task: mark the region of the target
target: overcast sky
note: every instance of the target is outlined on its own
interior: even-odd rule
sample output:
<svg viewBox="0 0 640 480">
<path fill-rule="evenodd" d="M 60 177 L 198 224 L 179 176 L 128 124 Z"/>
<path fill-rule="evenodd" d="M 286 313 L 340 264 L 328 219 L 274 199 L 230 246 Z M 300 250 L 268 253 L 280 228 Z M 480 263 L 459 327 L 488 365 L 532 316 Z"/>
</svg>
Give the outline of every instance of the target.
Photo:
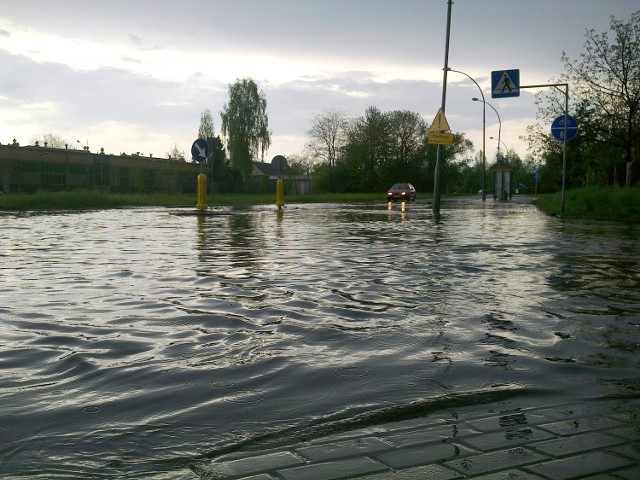
<svg viewBox="0 0 640 480">
<path fill-rule="evenodd" d="M 77 148 L 87 144 L 94 153 L 104 148 L 106 153 L 137 152 L 162 157 L 176 144 L 188 155 L 197 136 L 202 111 L 212 111 L 216 134 L 220 134 L 220 112 L 228 99 L 228 85 L 241 77 L 251 77 L 265 94 L 272 142 L 266 161 L 279 154 L 288 155 L 302 153 L 312 118 L 326 110 L 339 110 L 352 117 L 362 116 L 369 105 L 384 111 L 407 110 L 420 113 L 430 125 L 441 104 L 447 7 L 445 0 L 0 0 L 0 143 L 9 143 L 15 138 L 22 146 L 45 133 L 56 133 Z M 501 138 L 508 147 L 526 156 L 526 145 L 521 139 L 527 125 L 536 121 L 533 90 L 523 89 L 519 98 L 491 99 L 491 70 L 519 69 L 521 85 L 546 83 L 563 73 L 562 51 L 576 59 L 583 50 L 586 28 L 608 32 L 611 15 L 626 22 L 640 7 L 639 0 L 455 0 L 452 11 L 449 66 L 472 76 L 482 87 L 486 100 L 499 112 L 502 122 Z M 470 100 L 480 95 L 477 87 L 461 74 L 448 74 L 446 117 L 453 131 L 464 132 L 479 150 L 482 145 L 482 103 Z M 498 123 L 496 112 L 487 107 L 487 155 L 492 158 L 497 147 Z"/>
</svg>

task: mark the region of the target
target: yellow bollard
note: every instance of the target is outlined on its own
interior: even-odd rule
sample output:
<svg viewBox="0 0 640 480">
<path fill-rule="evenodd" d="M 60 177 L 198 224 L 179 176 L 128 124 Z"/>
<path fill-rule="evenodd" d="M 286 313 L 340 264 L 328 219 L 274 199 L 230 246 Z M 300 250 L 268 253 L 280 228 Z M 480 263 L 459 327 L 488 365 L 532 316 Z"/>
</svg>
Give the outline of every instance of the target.
<svg viewBox="0 0 640 480">
<path fill-rule="evenodd" d="M 197 178 L 197 210 L 207 210 L 207 201 L 206 197 L 207 189 L 207 178 L 204 173 L 200 173 Z"/>
<path fill-rule="evenodd" d="M 284 184 L 282 179 L 278 179 L 276 185 L 276 204 L 279 210 L 280 209 L 284 206 Z"/>
</svg>

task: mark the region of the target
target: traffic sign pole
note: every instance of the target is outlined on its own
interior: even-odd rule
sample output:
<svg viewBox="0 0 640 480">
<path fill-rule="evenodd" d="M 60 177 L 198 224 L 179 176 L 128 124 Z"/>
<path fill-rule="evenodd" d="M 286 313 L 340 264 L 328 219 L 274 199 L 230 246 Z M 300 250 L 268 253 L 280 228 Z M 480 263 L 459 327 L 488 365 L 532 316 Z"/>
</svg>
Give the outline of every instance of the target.
<svg viewBox="0 0 640 480">
<path fill-rule="evenodd" d="M 566 197 L 565 193 L 566 187 L 566 160 L 567 154 L 566 150 L 567 138 L 568 104 L 569 98 L 569 87 L 568 83 L 559 83 L 555 84 L 544 84 L 536 85 L 520 86 L 521 89 L 526 88 L 531 88 L 554 87 L 564 93 L 565 97 L 564 120 L 563 141 L 563 157 L 562 180 L 562 187 L 561 214 L 564 215 L 565 207 L 565 201 Z M 558 88 L 560 87 L 564 87 L 564 92 Z"/>
<path fill-rule="evenodd" d="M 434 176 L 434 186 L 432 207 L 434 218 L 438 221 L 440 216 L 441 184 L 441 165 L 442 161 L 441 156 L 441 145 L 437 145 L 436 162 Z M 452 7 L 453 2 L 452 0 L 448 0 L 446 32 L 445 52 L 443 74 L 443 84 L 441 109 L 445 113 L 446 99 L 447 79 L 450 35 L 450 31 Z"/>
</svg>

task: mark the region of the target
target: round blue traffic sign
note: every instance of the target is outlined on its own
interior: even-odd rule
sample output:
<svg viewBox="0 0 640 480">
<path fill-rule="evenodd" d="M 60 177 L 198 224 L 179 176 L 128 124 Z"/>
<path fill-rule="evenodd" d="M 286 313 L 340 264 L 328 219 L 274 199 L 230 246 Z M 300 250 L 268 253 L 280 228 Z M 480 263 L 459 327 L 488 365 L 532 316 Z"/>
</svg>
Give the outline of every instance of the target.
<svg viewBox="0 0 640 480">
<path fill-rule="evenodd" d="M 568 141 L 572 139 L 577 135 L 579 128 L 578 122 L 575 117 L 568 115 L 565 117 L 565 115 L 561 115 L 554 120 L 551 127 L 551 132 L 556 139 L 560 141 Z M 566 130 L 565 128 L 565 119 L 566 117 Z M 564 136 L 566 131 L 566 140 Z"/>
<path fill-rule="evenodd" d="M 205 162 L 207 159 L 209 151 L 209 146 L 206 140 L 202 139 L 197 139 L 193 144 L 191 150 L 193 160 L 200 162 Z"/>
</svg>

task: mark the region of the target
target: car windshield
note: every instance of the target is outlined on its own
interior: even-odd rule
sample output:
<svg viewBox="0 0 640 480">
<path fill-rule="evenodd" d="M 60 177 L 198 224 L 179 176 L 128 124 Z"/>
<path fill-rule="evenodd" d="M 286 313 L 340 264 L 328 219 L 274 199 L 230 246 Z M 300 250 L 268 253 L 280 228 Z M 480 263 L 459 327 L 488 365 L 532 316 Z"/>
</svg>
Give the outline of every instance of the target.
<svg viewBox="0 0 640 480">
<path fill-rule="evenodd" d="M 392 186 L 390 190 L 409 190 L 409 185 L 405 183 L 397 183 Z"/>
</svg>

